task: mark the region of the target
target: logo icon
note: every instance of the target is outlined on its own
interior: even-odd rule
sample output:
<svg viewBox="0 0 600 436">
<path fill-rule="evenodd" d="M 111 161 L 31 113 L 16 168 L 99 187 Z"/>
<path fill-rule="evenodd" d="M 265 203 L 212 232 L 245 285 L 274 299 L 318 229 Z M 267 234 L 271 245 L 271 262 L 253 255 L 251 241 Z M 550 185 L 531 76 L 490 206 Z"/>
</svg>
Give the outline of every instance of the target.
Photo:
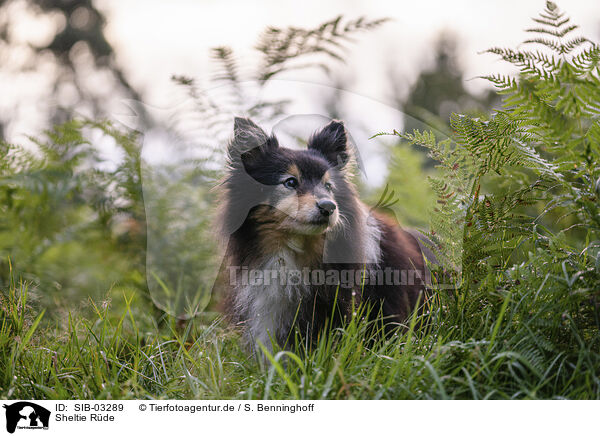
<svg viewBox="0 0 600 436">
<path fill-rule="evenodd" d="M 31 402 L 22 401 L 7 405 L 2 405 L 6 410 L 6 428 L 9 433 L 14 433 L 16 428 L 23 429 L 48 429 L 50 416 L 51 412 L 43 407 Z"/>
</svg>

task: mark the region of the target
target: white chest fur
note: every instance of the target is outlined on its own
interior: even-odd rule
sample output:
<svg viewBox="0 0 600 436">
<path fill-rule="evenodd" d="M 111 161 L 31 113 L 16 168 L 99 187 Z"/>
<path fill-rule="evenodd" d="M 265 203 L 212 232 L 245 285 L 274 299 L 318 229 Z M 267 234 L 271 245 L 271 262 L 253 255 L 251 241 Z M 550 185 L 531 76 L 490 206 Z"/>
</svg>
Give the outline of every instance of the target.
<svg viewBox="0 0 600 436">
<path fill-rule="evenodd" d="M 235 303 L 239 312 L 247 315 L 246 332 L 252 342 L 259 341 L 269 349 L 271 349 L 271 339 L 276 342 L 289 331 L 303 299 L 310 298 L 311 292 L 310 287 L 302 278 L 303 266 L 298 264 L 295 253 L 293 249 L 286 249 L 265 260 L 257 269 L 259 280 L 250 280 L 246 283 L 242 282 L 237 288 Z M 256 274 L 252 279 L 257 279 Z"/>
</svg>

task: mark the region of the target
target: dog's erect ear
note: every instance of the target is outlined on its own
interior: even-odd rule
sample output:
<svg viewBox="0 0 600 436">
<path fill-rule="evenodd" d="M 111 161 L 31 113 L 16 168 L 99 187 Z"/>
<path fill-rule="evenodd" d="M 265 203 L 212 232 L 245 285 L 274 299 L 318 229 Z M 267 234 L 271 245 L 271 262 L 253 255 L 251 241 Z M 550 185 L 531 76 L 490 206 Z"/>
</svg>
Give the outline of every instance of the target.
<svg viewBox="0 0 600 436">
<path fill-rule="evenodd" d="M 346 131 L 342 121 L 333 120 L 310 138 L 308 144 L 308 148 L 318 151 L 333 165 L 342 167 L 348 162 L 350 155 L 349 156 L 348 141 Z"/>
<path fill-rule="evenodd" d="M 253 130 L 260 131 L 264 135 L 264 131 L 249 118 L 234 117 L 234 133 L 239 133 L 245 131 L 250 132 Z"/>
<path fill-rule="evenodd" d="M 259 152 L 266 152 L 270 149 L 278 146 L 276 138 L 268 135 L 257 125 L 253 121 L 248 118 L 242 118 L 236 117 L 234 120 L 234 134 L 229 146 L 229 152 L 230 156 L 239 156 L 249 152 L 253 154 Z"/>
</svg>

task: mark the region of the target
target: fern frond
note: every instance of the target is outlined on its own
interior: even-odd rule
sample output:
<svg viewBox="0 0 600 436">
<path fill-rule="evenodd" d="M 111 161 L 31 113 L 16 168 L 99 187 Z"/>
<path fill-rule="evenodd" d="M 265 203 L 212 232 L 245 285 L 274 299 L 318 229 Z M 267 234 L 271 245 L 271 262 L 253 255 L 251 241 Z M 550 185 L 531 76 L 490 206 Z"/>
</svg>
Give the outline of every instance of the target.
<svg viewBox="0 0 600 436">
<path fill-rule="evenodd" d="M 570 21 L 570 18 L 566 18 L 562 20 L 559 20 L 547 18 L 532 18 L 532 20 L 539 24 L 552 27 L 559 28 Z"/>
<path fill-rule="evenodd" d="M 481 76 L 479 77 L 490 82 L 499 89 L 503 91 L 514 89 L 517 87 L 517 82 L 516 78 L 504 75 L 498 74 L 491 74 L 493 75 Z"/>
<path fill-rule="evenodd" d="M 562 53 L 561 45 L 555 41 L 543 38 L 539 37 L 541 38 L 537 38 L 529 39 L 524 41 L 524 44 L 540 44 L 545 46 L 549 48 L 558 53 Z"/>
<path fill-rule="evenodd" d="M 259 72 L 258 80 L 263 82 L 290 68 L 289 63 L 312 55 L 324 55 L 328 58 L 343 62 L 346 47 L 344 43 L 351 40 L 351 36 L 355 33 L 376 28 L 388 21 L 387 19 L 367 20 L 363 17 L 342 24 L 343 18 L 341 15 L 334 19 L 324 23 L 312 30 L 307 30 L 294 27 L 285 28 L 269 27 L 260 38 L 256 48 L 263 56 L 263 63 Z M 328 66 L 322 61 L 309 63 L 312 65 L 319 65 L 326 71 Z"/>
<path fill-rule="evenodd" d="M 570 40 L 566 42 L 561 44 L 561 47 L 562 53 L 567 54 L 571 52 L 575 49 L 583 45 L 584 44 L 592 44 L 592 43 L 588 38 L 582 37 L 578 37 Z"/>
<path fill-rule="evenodd" d="M 571 25 L 563 28 L 559 30 L 550 29 L 541 27 L 535 28 L 526 29 L 526 32 L 535 33 L 541 33 L 556 37 L 557 38 L 561 38 L 579 27 L 579 26 L 575 25 Z M 551 26 L 554 27 L 559 28 L 562 26 Z"/>
<path fill-rule="evenodd" d="M 222 46 L 220 47 L 216 47 L 212 49 L 212 57 L 218 62 L 221 67 L 220 71 L 214 76 L 214 80 L 218 82 L 221 81 L 225 81 L 230 82 L 236 85 L 239 84 L 240 77 L 239 76 L 239 68 L 233 54 L 233 51 L 230 47 Z"/>
</svg>

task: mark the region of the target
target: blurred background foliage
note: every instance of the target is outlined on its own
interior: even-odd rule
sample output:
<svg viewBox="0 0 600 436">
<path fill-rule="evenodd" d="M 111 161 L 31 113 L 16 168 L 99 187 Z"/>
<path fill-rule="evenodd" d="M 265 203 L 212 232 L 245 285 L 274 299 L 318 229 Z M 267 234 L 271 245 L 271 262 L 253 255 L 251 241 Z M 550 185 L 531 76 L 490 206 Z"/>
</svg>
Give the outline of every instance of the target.
<svg viewBox="0 0 600 436">
<path fill-rule="evenodd" d="M 15 275 L 33 284 L 46 306 L 77 308 L 87 297 L 102 298 L 113 284 L 142 287 L 145 281 L 144 274 L 145 220 L 140 173 L 139 137 L 135 134 L 124 134 L 114 129 L 106 122 L 68 121 L 47 132 L 42 139 L 31 138 L 37 148 L 33 151 L 5 142 L 1 143 L 0 190 L 0 243 L 1 263 L 0 281 L 3 287 L 8 286 L 11 269 Z M 96 133 L 110 137 L 123 153 L 124 158 L 116 168 L 100 169 L 101 161 L 89 138 Z"/>
<path fill-rule="evenodd" d="M 105 95 L 116 94 L 136 100 L 141 100 L 141 93 L 130 84 L 120 66 L 115 59 L 115 53 L 105 34 L 106 17 L 95 5 L 92 0 L 1 0 L 0 5 L 0 58 L 4 59 L 2 70 L 21 74 L 21 80 L 26 80 L 33 72 L 42 73 L 45 79 L 44 100 L 37 102 L 37 116 L 42 118 L 41 125 L 49 126 L 65 122 L 73 118 L 75 106 L 88 112 L 93 119 L 104 118 L 114 110 Z M 3 132 L 18 114 L 32 109 L 26 101 L 16 101 L 14 107 L 0 115 L 0 139 L 4 136 Z M 50 28 L 48 37 L 33 44 L 23 39 L 19 29 L 25 21 L 39 27 L 41 35 Z"/>
</svg>

